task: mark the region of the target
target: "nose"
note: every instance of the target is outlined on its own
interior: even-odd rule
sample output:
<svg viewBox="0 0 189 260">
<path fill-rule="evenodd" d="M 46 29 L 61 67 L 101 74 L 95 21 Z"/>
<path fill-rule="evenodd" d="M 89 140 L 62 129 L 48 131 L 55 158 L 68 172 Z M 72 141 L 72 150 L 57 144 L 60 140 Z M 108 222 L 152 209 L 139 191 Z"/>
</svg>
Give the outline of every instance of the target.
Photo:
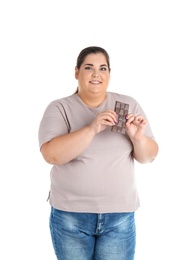
<svg viewBox="0 0 189 260">
<path fill-rule="evenodd" d="M 99 77 L 99 72 L 98 71 L 94 69 L 92 75 L 94 77 Z"/>
</svg>

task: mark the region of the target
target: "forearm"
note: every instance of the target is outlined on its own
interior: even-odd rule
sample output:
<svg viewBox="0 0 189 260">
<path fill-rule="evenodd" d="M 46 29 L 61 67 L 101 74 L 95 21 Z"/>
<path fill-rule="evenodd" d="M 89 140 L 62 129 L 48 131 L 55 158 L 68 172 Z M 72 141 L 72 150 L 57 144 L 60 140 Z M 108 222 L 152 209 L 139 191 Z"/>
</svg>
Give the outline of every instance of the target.
<svg viewBox="0 0 189 260">
<path fill-rule="evenodd" d="M 41 151 L 44 158 L 47 162 L 54 165 L 63 164 L 64 164 L 75 158 L 85 150 L 91 142 L 95 134 L 93 130 L 88 126 L 76 131 L 69 134 L 59 136 L 46 143 L 41 147 Z"/>
<path fill-rule="evenodd" d="M 152 139 L 148 137 L 144 136 L 140 139 L 142 140 L 132 140 L 133 146 L 134 147 L 133 156 L 139 163 L 148 163 L 153 161 L 157 155 L 158 151 L 158 146 L 156 142 Z"/>
</svg>

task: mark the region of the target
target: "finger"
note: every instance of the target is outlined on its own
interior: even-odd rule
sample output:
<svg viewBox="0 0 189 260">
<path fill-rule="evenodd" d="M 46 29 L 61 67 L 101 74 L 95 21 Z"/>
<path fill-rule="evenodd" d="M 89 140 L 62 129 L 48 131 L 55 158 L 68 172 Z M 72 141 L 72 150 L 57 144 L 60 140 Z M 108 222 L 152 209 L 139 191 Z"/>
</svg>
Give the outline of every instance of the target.
<svg viewBox="0 0 189 260">
<path fill-rule="evenodd" d="M 128 123 L 128 124 L 134 121 L 135 120 L 135 116 L 132 114 L 128 114 L 126 117 L 126 123 Z"/>
<path fill-rule="evenodd" d="M 113 122 L 113 123 L 117 122 L 116 113 L 114 112 L 116 111 L 108 110 L 104 112 L 103 113 L 102 115 L 109 121 Z"/>
<path fill-rule="evenodd" d="M 134 123 L 139 124 L 146 124 L 148 122 L 147 119 L 146 119 L 141 115 L 137 115 L 134 120 Z"/>
<path fill-rule="evenodd" d="M 114 125 L 116 121 L 116 117 L 111 115 L 112 114 L 105 114 L 103 117 L 103 119 L 105 122 L 109 122 L 112 126 L 113 123 Z"/>
</svg>

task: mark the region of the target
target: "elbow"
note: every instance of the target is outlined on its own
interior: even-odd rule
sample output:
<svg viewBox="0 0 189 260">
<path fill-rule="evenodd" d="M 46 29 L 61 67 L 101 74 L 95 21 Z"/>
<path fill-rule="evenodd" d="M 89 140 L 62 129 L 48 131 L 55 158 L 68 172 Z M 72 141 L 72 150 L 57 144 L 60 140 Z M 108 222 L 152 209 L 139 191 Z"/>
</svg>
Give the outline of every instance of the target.
<svg viewBox="0 0 189 260">
<path fill-rule="evenodd" d="M 159 147 L 157 143 L 155 141 L 155 145 L 153 151 L 153 155 L 150 162 L 153 162 L 157 156 L 159 151 Z"/>
<path fill-rule="evenodd" d="M 133 153 L 133 156 L 136 161 L 142 164 L 152 163 L 156 158 L 158 154 L 159 148 L 157 144 L 156 142 L 153 148 L 154 149 L 151 149 L 145 152 L 143 152 L 137 155 L 138 154 Z"/>
<path fill-rule="evenodd" d="M 143 164 L 152 163 L 155 159 L 157 157 L 150 157 L 140 158 L 134 157 L 134 158 L 138 163 Z"/>
<path fill-rule="evenodd" d="M 55 154 L 52 154 L 48 148 L 48 143 L 44 143 L 46 144 L 43 144 L 40 150 L 41 153 L 44 159 L 47 163 L 52 165 L 56 165 L 60 164 L 60 163 L 54 155 Z"/>
<path fill-rule="evenodd" d="M 44 160 L 49 164 L 54 165 L 58 164 L 57 163 L 55 159 L 47 156 L 43 155 Z"/>
<path fill-rule="evenodd" d="M 149 161 L 148 159 L 147 163 L 151 163 L 155 160 L 157 156 L 159 151 L 159 147 L 157 143 L 156 142 L 153 150 L 151 154 L 151 156 L 149 156 Z"/>
<path fill-rule="evenodd" d="M 144 163 L 152 163 L 155 159 L 157 156 L 159 151 L 159 147 L 157 143 L 156 143 L 154 140 L 153 145 L 149 151 L 146 162 Z"/>
</svg>

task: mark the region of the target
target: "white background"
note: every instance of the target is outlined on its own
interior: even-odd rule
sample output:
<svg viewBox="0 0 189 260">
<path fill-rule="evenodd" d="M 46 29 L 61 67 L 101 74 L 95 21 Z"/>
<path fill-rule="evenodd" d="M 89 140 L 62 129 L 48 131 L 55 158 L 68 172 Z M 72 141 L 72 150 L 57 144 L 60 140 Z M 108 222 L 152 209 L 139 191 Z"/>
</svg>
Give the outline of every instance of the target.
<svg viewBox="0 0 189 260">
<path fill-rule="evenodd" d="M 0 234 L 1 242 L 0 259 L 55 260 L 48 226 L 50 206 L 46 200 L 50 183 L 49 174 L 51 166 L 45 163 L 39 151 L 38 144 L 38 127 L 44 110 L 50 101 L 73 93 L 77 87 L 77 83 L 74 77 L 74 70 L 77 56 L 82 49 L 90 45 L 98 45 L 106 49 L 110 55 L 111 67 L 111 82 L 109 90 L 133 96 L 141 105 L 146 113 L 160 148 L 158 157 L 152 164 L 144 165 L 136 164 L 136 174 L 141 206 L 136 213 L 137 235 L 136 260 L 146 260 L 189 259 L 188 243 L 189 223 L 188 203 L 189 197 L 188 179 L 189 171 L 188 160 L 189 130 L 188 122 L 189 56 L 189 9 L 186 1 L 164 0 L 154 1 L 150 0 L 130 1 L 119 0 L 115 1 L 98 0 L 94 1 L 81 0 L 57 1 L 40 0 L 26 1 L 13 1 L 5 0 L 0 2 L 0 83 L 1 93 L 0 97 L 1 135 L 0 153 L 1 165 L 0 200 L 1 209 L 0 220 Z"/>
</svg>

